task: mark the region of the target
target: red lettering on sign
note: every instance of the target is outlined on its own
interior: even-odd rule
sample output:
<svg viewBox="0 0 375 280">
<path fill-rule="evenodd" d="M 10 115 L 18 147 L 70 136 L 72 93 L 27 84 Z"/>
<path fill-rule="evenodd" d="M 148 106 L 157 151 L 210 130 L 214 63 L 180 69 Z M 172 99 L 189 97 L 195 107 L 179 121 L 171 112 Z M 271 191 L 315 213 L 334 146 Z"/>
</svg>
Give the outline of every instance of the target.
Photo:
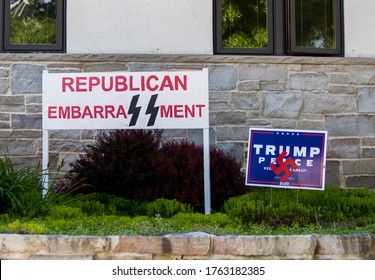
<svg viewBox="0 0 375 280">
<path fill-rule="evenodd" d="M 199 113 L 199 117 L 202 117 L 203 111 L 202 113 L 202 109 L 206 106 L 203 104 L 197 104 L 196 106 L 198 109 Z"/>
<path fill-rule="evenodd" d="M 113 86 L 113 77 L 109 77 L 109 85 L 110 86 L 106 87 L 106 80 L 104 76 L 102 76 L 101 79 L 102 81 L 101 86 L 102 90 L 107 92 L 112 90 Z"/>
<path fill-rule="evenodd" d="M 71 117 L 72 119 L 76 119 L 81 118 L 81 114 L 80 110 L 81 110 L 80 106 L 72 106 L 71 109 Z"/>
<path fill-rule="evenodd" d="M 92 114 L 89 106 L 85 106 L 83 110 L 81 118 L 87 118 L 85 117 L 92 118 L 93 118 L 93 115 Z"/>
<path fill-rule="evenodd" d="M 117 110 L 117 112 L 115 118 L 120 118 L 121 115 L 123 118 L 127 118 L 127 117 L 124 107 L 121 105 L 120 104 Z"/>
<path fill-rule="evenodd" d="M 172 117 L 172 105 L 168 105 L 168 106 L 163 105 L 161 106 L 160 107 L 161 117 L 165 117 L 168 118 Z"/>
<path fill-rule="evenodd" d="M 202 117 L 203 115 L 203 108 L 206 106 L 203 104 L 197 104 L 195 105 L 161 105 L 160 108 L 160 116 L 163 118 L 189 118 Z"/>
<path fill-rule="evenodd" d="M 59 114 L 59 118 L 70 118 L 70 112 L 69 108 L 65 108 L 64 110 L 64 107 L 59 106 L 59 111 L 58 109 Z"/>
<path fill-rule="evenodd" d="M 125 91 L 129 88 L 128 87 L 126 83 L 126 77 L 124 76 L 116 76 L 115 79 L 116 79 L 115 86 L 116 84 L 115 91 L 118 92 Z"/>
<path fill-rule="evenodd" d="M 89 77 L 89 91 L 92 91 L 94 86 L 96 87 L 97 86 L 100 84 L 100 78 L 95 76 L 91 77 Z"/>
<path fill-rule="evenodd" d="M 87 90 L 87 77 L 77 77 L 76 80 L 76 91 L 79 92 L 86 92 Z"/>
<path fill-rule="evenodd" d="M 194 106 L 188 107 L 190 106 L 185 105 L 185 113 L 186 117 L 195 117 L 195 113 Z"/>
<path fill-rule="evenodd" d="M 129 77 L 130 89 L 132 91 L 138 91 L 141 89 L 138 87 L 134 87 L 133 81 L 134 83 L 133 78 L 133 76 L 131 76 Z"/>
<path fill-rule="evenodd" d="M 105 108 L 106 118 L 108 119 L 110 115 L 113 118 L 115 118 L 114 112 L 115 110 L 114 106 L 110 105 L 111 106 L 105 106 Z"/>
<path fill-rule="evenodd" d="M 160 86 L 160 90 L 163 91 L 165 87 L 166 88 L 170 88 L 168 89 L 172 91 L 174 90 L 172 81 L 171 80 L 169 76 L 165 76 Z"/>
<path fill-rule="evenodd" d="M 131 75 L 127 76 L 121 75 L 116 75 L 114 76 L 88 76 L 66 77 L 62 77 L 61 84 L 62 88 L 62 92 L 91 92 L 96 89 L 106 92 L 115 91 L 115 92 L 138 91 L 173 91 L 180 90 L 187 91 L 187 75 L 177 76 L 179 75 L 166 75 L 159 78 L 157 75 L 141 76 L 135 76 Z"/>
<path fill-rule="evenodd" d="M 181 80 L 180 76 L 175 76 L 175 90 L 179 90 L 179 86 L 181 86 L 182 90 L 187 90 L 187 75 L 183 75 L 183 80 Z"/>
<path fill-rule="evenodd" d="M 115 105 L 109 105 L 101 106 L 97 105 L 92 107 L 88 106 L 49 106 L 47 111 L 47 115 L 49 119 L 107 119 L 111 118 L 115 119 L 122 118 L 126 119 L 127 115 L 125 109 L 123 105 L 113 106 Z"/>
<path fill-rule="evenodd" d="M 95 118 L 104 118 L 103 111 L 104 113 L 104 108 L 101 106 L 94 106 L 94 112 Z"/>
<path fill-rule="evenodd" d="M 158 86 L 154 84 L 154 86 L 151 86 L 151 80 L 153 80 L 158 81 L 158 77 L 156 75 L 152 75 L 148 77 L 146 82 L 146 86 L 148 90 L 152 91 L 156 91 L 158 88 Z"/>
<path fill-rule="evenodd" d="M 49 119 L 55 119 L 57 118 L 56 114 L 57 110 L 56 112 L 57 107 L 55 106 L 50 106 L 49 105 L 47 114 Z"/>
<path fill-rule="evenodd" d="M 70 77 L 63 77 L 62 80 L 62 92 L 66 92 L 67 90 L 67 86 L 71 92 L 74 92 L 75 91 L 73 86 L 74 82 L 74 79 Z"/>
<path fill-rule="evenodd" d="M 174 108 L 174 117 L 177 118 L 183 118 L 184 116 L 183 105 L 175 105 L 173 106 Z"/>
</svg>

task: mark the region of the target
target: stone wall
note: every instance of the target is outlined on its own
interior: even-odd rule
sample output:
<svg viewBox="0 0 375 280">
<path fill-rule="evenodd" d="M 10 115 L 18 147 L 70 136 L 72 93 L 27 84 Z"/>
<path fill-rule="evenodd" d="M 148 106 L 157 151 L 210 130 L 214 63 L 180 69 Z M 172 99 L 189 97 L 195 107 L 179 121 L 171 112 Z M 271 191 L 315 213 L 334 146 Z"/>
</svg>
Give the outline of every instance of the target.
<svg viewBox="0 0 375 280">
<path fill-rule="evenodd" d="M 0 54 L 0 155 L 10 157 L 17 165 L 36 164 L 41 161 L 42 115 L 42 71 L 46 69 L 52 72 L 66 72 L 143 71 L 199 69 L 206 66 L 209 70 L 210 108 L 210 141 L 226 151 L 232 153 L 245 165 L 246 148 L 249 127 L 265 127 L 314 130 L 327 130 L 329 135 L 326 183 L 346 187 L 366 186 L 375 189 L 375 59 L 345 58 L 285 57 L 212 56 L 144 55 L 78 55 L 56 54 Z M 50 159 L 52 168 L 63 160 L 72 162 L 85 145 L 92 141 L 97 131 L 56 130 L 50 133 Z M 201 130 L 166 131 L 167 137 L 184 138 L 198 142 L 202 141 Z"/>
<path fill-rule="evenodd" d="M 245 259 L 272 260 L 335 259 L 368 260 L 375 259 L 375 237 L 363 235 L 312 235 L 278 236 L 214 236 L 199 232 L 185 234 L 158 236 L 107 236 L 103 237 L 83 236 L 12 235 L 0 234 L 0 259 L 27 259 L 40 260 L 59 259 L 82 260 L 157 260 L 188 259 L 215 260 L 219 259 L 236 260 Z"/>
</svg>

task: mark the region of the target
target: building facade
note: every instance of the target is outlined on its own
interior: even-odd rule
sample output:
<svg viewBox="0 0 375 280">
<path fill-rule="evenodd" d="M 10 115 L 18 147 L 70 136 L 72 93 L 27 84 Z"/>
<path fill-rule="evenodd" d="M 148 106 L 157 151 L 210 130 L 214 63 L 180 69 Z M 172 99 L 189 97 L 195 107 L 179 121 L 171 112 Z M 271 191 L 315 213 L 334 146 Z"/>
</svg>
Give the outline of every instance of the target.
<svg viewBox="0 0 375 280">
<path fill-rule="evenodd" d="M 373 23 L 372 11 L 375 4 L 372 0 L 354 1 L 316 0 L 310 2 L 324 3 L 329 5 L 321 12 L 323 27 L 334 26 L 327 34 L 306 31 L 299 27 L 308 24 L 302 17 L 306 11 L 299 1 L 258 0 L 250 1 L 256 7 L 267 7 L 259 17 L 258 31 L 264 28 L 262 47 L 258 47 L 246 42 L 242 45 L 225 45 L 229 40 L 232 44 L 239 33 L 232 32 L 228 38 L 224 38 L 230 9 L 240 7 L 241 1 L 184 0 L 110 0 L 106 1 L 92 0 L 38 0 L 38 11 L 45 11 L 48 4 L 55 3 L 57 39 L 47 43 L 19 43 L 12 38 L 13 27 L 11 19 L 15 10 L 6 8 L 17 4 L 19 14 L 27 8 L 22 1 L 1 0 L 1 12 L 5 15 L 1 24 L 0 83 L 0 155 L 9 157 L 18 165 L 36 165 L 42 159 L 42 71 L 55 72 L 157 71 L 209 69 L 210 141 L 236 157 L 245 166 L 249 127 L 278 128 L 328 131 L 327 172 L 326 183 L 346 187 L 366 187 L 375 188 L 375 50 L 372 46 L 375 40 L 375 31 L 368 27 Z M 55 167 L 62 161 L 73 161 L 86 145 L 91 143 L 97 131 L 81 130 L 56 130 L 50 132 L 50 156 L 51 166 Z M 164 135 L 168 137 L 185 138 L 199 143 L 203 140 L 201 130 L 167 130 Z M 298 42 L 304 35 L 312 37 L 301 49 Z"/>
</svg>

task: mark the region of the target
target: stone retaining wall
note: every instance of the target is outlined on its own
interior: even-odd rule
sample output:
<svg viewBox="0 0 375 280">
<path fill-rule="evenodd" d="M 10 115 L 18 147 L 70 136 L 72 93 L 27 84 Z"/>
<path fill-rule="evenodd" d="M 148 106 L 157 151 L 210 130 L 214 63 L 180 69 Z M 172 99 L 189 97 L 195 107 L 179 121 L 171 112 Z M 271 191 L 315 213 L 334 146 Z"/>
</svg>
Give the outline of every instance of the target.
<svg viewBox="0 0 375 280">
<path fill-rule="evenodd" d="M 246 148 L 249 127 L 265 127 L 312 130 L 328 130 L 329 140 L 326 183 L 346 187 L 366 186 L 375 189 L 375 59 L 360 58 L 316 57 L 221 56 L 151 55 L 84 55 L 52 54 L 11 54 L 1 53 L 0 61 L 0 155 L 9 157 L 18 165 L 36 164 L 41 161 L 42 117 L 42 71 L 65 72 L 143 71 L 200 69 L 206 66 L 209 70 L 210 110 L 210 141 L 224 150 L 234 154 L 238 160 L 245 165 Z M 50 167 L 55 167 L 63 160 L 69 162 L 75 159 L 85 145 L 92 141 L 97 131 L 51 130 L 50 141 Z M 167 132 L 166 136 L 177 138 L 186 138 L 198 142 L 202 141 L 201 130 L 174 130 Z"/>
<path fill-rule="evenodd" d="M 194 259 L 246 259 L 271 260 L 286 259 L 292 260 L 315 259 L 375 259 L 375 236 L 359 235 L 312 235 L 278 236 L 215 236 L 196 232 L 179 235 L 151 236 L 107 236 L 103 237 L 75 236 L 17 235 L 0 234 L 0 259 L 27 259 L 40 260 L 55 259 L 90 260 L 94 259 L 103 260 L 113 260 Z"/>
</svg>

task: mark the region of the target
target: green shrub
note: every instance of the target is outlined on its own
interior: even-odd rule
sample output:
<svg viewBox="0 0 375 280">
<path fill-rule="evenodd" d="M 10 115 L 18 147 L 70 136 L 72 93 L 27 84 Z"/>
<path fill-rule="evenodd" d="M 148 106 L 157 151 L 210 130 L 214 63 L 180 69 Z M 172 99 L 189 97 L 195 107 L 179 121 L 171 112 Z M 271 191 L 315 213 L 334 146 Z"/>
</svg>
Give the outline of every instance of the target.
<svg viewBox="0 0 375 280">
<path fill-rule="evenodd" d="M 180 224 L 181 226 L 190 224 L 195 225 L 203 225 L 213 227 L 220 227 L 224 228 L 228 226 L 232 226 L 237 224 L 239 222 L 235 219 L 234 219 L 228 215 L 223 213 L 213 213 L 209 215 L 204 214 L 200 213 L 179 213 L 172 217 L 171 220 L 175 222 L 176 224 Z"/>
<path fill-rule="evenodd" d="M 181 203 L 176 200 L 169 200 L 161 198 L 149 203 L 147 203 L 146 207 L 147 211 L 147 215 L 151 217 L 158 215 L 165 218 L 169 218 L 179 213 L 191 213 L 193 212 L 193 208 L 189 205 Z"/>
<path fill-rule="evenodd" d="M 48 233 L 48 229 L 44 226 L 34 221 L 19 222 L 21 221 L 17 220 L 16 220 L 11 223 L 9 223 L 7 227 L 7 231 L 12 233 L 27 234 L 46 234 Z"/>
<path fill-rule="evenodd" d="M 35 215 L 41 211 L 42 191 L 43 187 L 41 183 L 42 173 L 36 169 L 32 169 L 31 167 L 25 167 L 17 170 L 9 158 L 0 159 L 0 213 L 27 215 Z"/>
<path fill-rule="evenodd" d="M 97 201 L 83 201 L 80 206 L 81 206 L 81 208 L 82 212 L 88 215 L 104 215 L 105 213 L 106 208 L 104 204 Z M 115 213 L 115 209 L 111 209 L 111 214 L 113 214 Z"/>
<path fill-rule="evenodd" d="M 122 215 L 129 216 L 146 215 L 147 210 L 146 209 L 146 203 L 124 198 L 109 194 L 103 193 L 93 193 L 83 198 L 84 204 L 91 205 L 91 210 L 87 209 L 88 207 L 81 205 L 81 207 L 85 213 L 94 215 L 95 214 L 102 214 L 104 213 L 112 215 Z M 104 209 L 98 209 L 103 207 L 98 205 L 104 205 Z"/>
<path fill-rule="evenodd" d="M 47 214 L 52 206 L 72 203 L 76 200 L 76 196 L 72 196 L 71 191 L 65 192 L 57 192 L 50 188 L 43 195 L 43 186 L 42 182 L 44 174 L 44 171 L 40 170 L 39 166 L 35 168 L 27 167 L 16 169 L 10 159 L 6 158 L 4 160 L 0 159 L 0 213 L 5 213 L 27 217 L 35 217 Z"/>
<path fill-rule="evenodd" d="M 66 219 L 81 218 L 83 215 L 82 211 L 80 208 L 63 205 L 55 205 L 57 206 L 52 206 L 50 210 L 49 217 L 56 219 Z"/>
<path fill-rule="evenodd" d="M 311 224 L 317 224 L 328 225 L 334 222 L 348 225 L 359 226 L 370 224 L 375 222 L 375 193 L 365 189 L 343 190 L 339 188 L 327 187 L 325 191 L 316 191 L 284 189 L 257 189 L 247 194 L 227 200 L 223 207 L 223 211 L 232 217 L 238 218 L 244 223 L 264 223 L 273 226 L 298 224 L 304 226 Z"/>
<path fill-rule="evenodd" d="M 239 235 L 248 234 L 260 235 L 269 234 L 309 234 L 314 233 L 333 234 L 351 234 L 355 233 L 370 234 L 375 234 L 374 207 L 375 192 L 360 189 L 344 191 L 338 188 L 328 188 L 323 192 L 263 188 L 244 195 L 228 199 L 224 204 L 221 212 L 214 212 L 210 215 L 193 212 L 191 207 L 175 200 L 159 199 L 152 202 L 146 202 L 142 203 L 104 194 L 92 194 L 81 198 L 68 205 L 50 205 L 48 215 L 34 219 L 5 214 L 0 215 L 0 232 L 15 233 L 85 235 L 116 235 L 127 234 L 156 235 L 173 233 L 202 232 L 219 235 L 235 234 Z M 128 211 L 131 207 L 135 213 L 120 214 L 116 207 L 124 207 Z"/>
</svg>

